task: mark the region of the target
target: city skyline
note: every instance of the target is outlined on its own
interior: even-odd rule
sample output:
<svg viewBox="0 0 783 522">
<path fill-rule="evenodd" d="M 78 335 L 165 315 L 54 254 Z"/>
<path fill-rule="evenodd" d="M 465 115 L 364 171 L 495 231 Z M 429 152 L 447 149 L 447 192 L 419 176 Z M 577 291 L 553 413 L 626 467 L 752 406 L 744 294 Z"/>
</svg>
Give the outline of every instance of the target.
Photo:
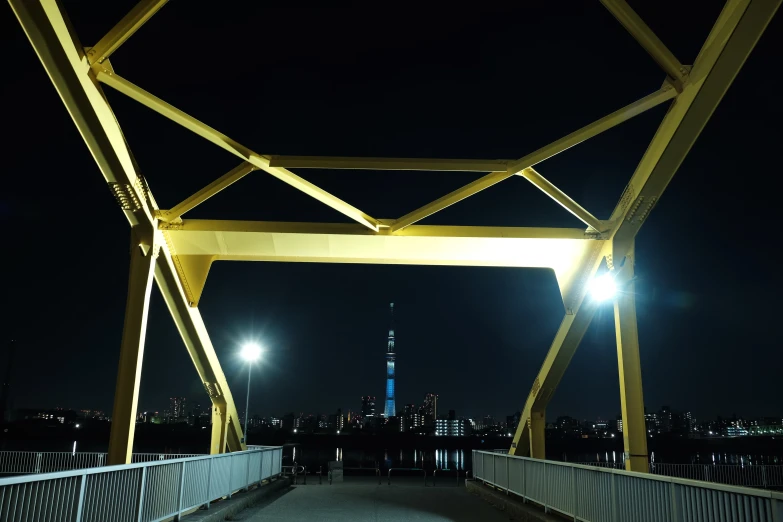
<svg viewBox="0 0 783 522">
<path fill-rule="evenodd" d="M 630 38 L 599 5 L 564 17 L 555 4 L 539 6 L 542 21 L 526 39 L 484 29 L 521 16 L 515 9 L 423 10 L 413 21 L 397 13 L 362 34 L 359 46 L 351 29 L 367 27 L 355 12 L 299 10 L 262 35 L 220 27 L 177 55 L 193 81 L 186 89 L 165 61 L 149 61 L 162 48 L 181 48 L 181 38 L 155 28 L 176 18 L 181 31 L 198 33 L 213 25 L 210 14 L 176 4 L 165 8 L 122 49 L 123 75 L 263 153 L 302 155 L 517 158 L 647 94 L 663 80 L 658 68 Z M 383 401 L 378 347 L 389 300 L 399 304 L 398 320 L 404 321 L 404 370 L 396 374 L 396 404 L 418 403 L 424 391 L 437 391 L 457 411 L 505 415 L 522 407 L 563 315 L 563 301 L 551 270 L 523 269 L 220 262 L 213 265 L 199 306 L 235 400 L 241 404 L 247 368 L 236 355 L 243 341 L 256 338 L 266 346 L 265 359 L 254 368 L 250 405 L 263 414 L 306 407 L 327 412 L 368 392 Z M 783 285 L 775 256 L 753 256 L 753 270 L 747 270 L 747 245 L 766 244 L 779 219 L 774 191 L 754 191 L 727 179 L 729 173 L 770 172 L 783 137 L 777 124 L 783 79 L 768 72 L 783 32 L 783 16 L 771 24 L 640 233 L 636 242 L 637 308 L 645 403 L 670 404 L 686 399 L 697 416 L 706 417 L 727 409 L 755 416 L 780 414 L 779 370 L 781 363 L 780 337 L 762 313 L 775 308 L 773 288 Z M 25 173 L 46 143 L 46 157 L 58 158 L 58 167 L 9 177 L 0 198 L 0 219 L 15 253 L 6 257 L 8 308 L 0 325 L 0 342 L 18 342 L 10 395 L 15 408 L 60 402 L 111 411 L 128 286 L 128 230 L 89 153 L 13 15 L 6 13 L 2 38 L 18 57 L 12 77 L 2 85 L 4 100 L 35 100 L 37 112 L 48 115 L 43 126 L 24 103 L 7 103 L 6 124 L 22 136 L 4 157 L 7 172 Z M 171 123 L 108 90 L 116 115 L 161 208 L 169 208 L 237 165 L 235 160 Z M 541 165 L 544 174 L 602 220 L 609 217 L 665 109 L 659 107 Z M 601 307 L 546 410 L 548 418 L 570 413 L 583 419 L 621 410 L 612 307 Z M 467 173 L 313 171 L 300 174 L 377 217 L 399 217 L 480 177 Z M 577 227 L 583 225 L 517 176 L 422 221 L 422 225 L 453 225 Z M 254 173 L 192 211 L 193 218 L 344 223 L 343 217 L 268 176 Z M 140 388 L 140 404 L 163 404 L 175 394 L 209 400 L 156 288 L 152 296 Z M 674 31 L 665 10 L 640 13 L 679 57 L 694 57 L 721 6 L 710 4 L 681 10 L 677 21 L 689 31 Z M 247 45 L 273 45 L 260 66 L 229 88 L 195 57 L 224 58 L 209 43 L 238 37 Z M 65 0 L 83 44 L 98 41 L 128 10 L 120 4 L 96 10 Z M 58 186 L 63 176 L 78 181 L 67 206 L 91 211 L 89 238 L 102 238 L 98 252 L 64 232 L 62 194 L 41 186 Z M 292 26 L 312 28 L 307 38 L 283 45 Z M 623 64 L 622 82 L 611 89 L 594 78 L 618 78 L 617 63 Z M 547 52 L 531 52 L 529 41 L 548 42 Z M 263 19 L 267 12 L 254 4 L 246 17 Z M 558 81 L 529 81 L 529 70 Z M 45 242 L 28 232 L 53 228 Z M 347 30 L 326 30 L 325 16 Z M 424 24 L 416 30 L 398 31 L 403 23 Z M 167 151 L 201 151 L 198 158 Z M 257 125 L 258 120 L 281 122 L 274 126 Z M 597 29 L 583 37 L 586 23 Z"/>
</svg>

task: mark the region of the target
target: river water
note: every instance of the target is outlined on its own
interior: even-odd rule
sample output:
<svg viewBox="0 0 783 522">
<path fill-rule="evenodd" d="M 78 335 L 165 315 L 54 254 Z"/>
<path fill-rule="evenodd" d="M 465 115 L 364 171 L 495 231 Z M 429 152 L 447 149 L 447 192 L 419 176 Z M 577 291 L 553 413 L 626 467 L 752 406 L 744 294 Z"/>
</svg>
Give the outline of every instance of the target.
<svg viewBox="0 0 783 522">
<path fill-rule="evenodd" d="M 288 466 L 293 462 L 306 466 L 312 471 L 320 467 L 326 469 L 329 461 L 341 461 L 346 468 L 386 469 L 391 468 L 416 468 L 452 470 L 472 470 L 472 449 L 437 449 L 433 450 L 395 449 L 372 450 L 341 448 L 319 448 L 300 445 L 288 445 L 284 447 L 283 464 Z M 730 453 L 699 453 L 687 455 L 671 455 L 651 453 L 651 461 L 661 463 L 749 465 L 783 465 L 783 457 L 771 455 L 750 455 Z M 595 453 L 565 453 L 556 460 L 571 462 L 608 462 L 622 467 L 623 453 L 616 451 Z"/>
</svg>

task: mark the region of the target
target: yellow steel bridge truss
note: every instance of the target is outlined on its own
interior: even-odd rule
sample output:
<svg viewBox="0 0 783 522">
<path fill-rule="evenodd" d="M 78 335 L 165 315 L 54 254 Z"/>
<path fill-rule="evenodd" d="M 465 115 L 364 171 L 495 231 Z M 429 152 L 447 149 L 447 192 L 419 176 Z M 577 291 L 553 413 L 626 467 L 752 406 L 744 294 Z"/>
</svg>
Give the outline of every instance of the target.
<svg viewBox="0 0 783 522">
<path fill-rule="evenodd" d="M 8 0 L 131 226 L 131 257 L 128 295 L 115 397 L 109 455 L 110 463 L 128 463 L 132 448 L 149 300 L 153 278 L 159 287 L 213 405 L 212 453 L 246 448 L 233 398 L 197 306 L 212 262 L 232 260 L 522 267 L 546 267 L 555 272 L 566 313 L 528 396 L 509 453 L 544 457 L 545 409 L 595 312 L 598 304 L 586 296 L 587 284 L 599 270 L 612 270 L 624 289 L 614 303 L 626 467 L 638 471 L 647 471 L 647 452 L 633 282 L 635 237 L 780 4 L 781 0 L 728 0 L 693 65 L 682 65 L 624 0 L 600 0 L 666 73 L 663 85 L 646 96 L 520 159 L 492 160 L 285 156 L 259 154 L 113 72 L 110 55 L 164 5 L 167 0 L 143 0 L 93 47 L 82 47 L 56 0 Z M 160 209 L 140 172 L 102 88 L 113 88 L 240 158 L 238 166 L 170 209 Z M 543 161 L 664 102 L 669 108 L 609 219 L 598 219 L 535 170 Z M 376 219 L 297 175 L 293 168 L 486 172 L 483 177 L 397 219 Z M 190 210 L 255 170 L 271 175 L 351 218 L 354 224 L 201 220 L 182 219 Z M 513 176 L 522 176 L 585 224 L 585 229 L 448 226 L 416 225 L 422 219 Z"/>
</svg>

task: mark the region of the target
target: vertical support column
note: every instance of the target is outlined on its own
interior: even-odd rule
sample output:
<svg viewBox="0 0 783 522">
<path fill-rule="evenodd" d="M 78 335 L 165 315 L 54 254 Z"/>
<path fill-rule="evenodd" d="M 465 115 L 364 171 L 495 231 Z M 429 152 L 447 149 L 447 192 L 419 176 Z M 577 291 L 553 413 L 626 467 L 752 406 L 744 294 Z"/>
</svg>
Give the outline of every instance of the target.
<svg viewBox="0 0 783 522">
<path fill-rule="evenodd" d="M 545 459 L 545 432 L 546 426 L 545 415 L 545 411 L 541 411 L 539 412 L 532 412 L 529 419 L 530 445 L 530 457 L 538 459 Z"/>
<path fill-rule="evenodd" d="M 228 423 L 229 419 L 226 411 L 220 407 L 213 404 L 212 411 L 212 432 L 211 439 L 210 454 L 216 454 L 225 453 L 226 449 L 228 428 Z"/>
<path fill-rule="evenodd" d="M 138 395 L 141 373 L 150 295 L 158 248 L 155 244 L 153 231 L 143 236 L 138 225 L 132 229 L 131 252 L 128 292 L 115 393 L 107 461 L 109 465 L 127 464 L 131 463 L 132 450 L 136 419 Z"/>
<path fill-rule="evenodd" d="M 634 264 L 634 252 L 632 244 L 629 252 L 620 255 L 614 254 L 614 259 L 625 259 L 619 271 L 616 279 L 618 294 L 614 304 L 616 337 L 623 426 L 623 439 L 627 471 L 649 472 L 644 405 L 638 339 L 637 321 L 635 305 Z"/>
</svg>

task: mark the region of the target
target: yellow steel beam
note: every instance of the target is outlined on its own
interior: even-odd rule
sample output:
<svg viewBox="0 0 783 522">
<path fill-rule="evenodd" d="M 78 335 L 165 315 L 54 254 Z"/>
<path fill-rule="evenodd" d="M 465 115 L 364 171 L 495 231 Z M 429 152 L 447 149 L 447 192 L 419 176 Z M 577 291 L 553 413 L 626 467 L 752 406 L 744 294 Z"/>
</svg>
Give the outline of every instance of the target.
<svg viewBox="0 0 783 522">
<path fill-rule="evenodd" d="M 162 248 L 155 269 L 155 279 L 158 286 L 202 382 L 214 406 L 221 412 L 228 431 L 220 436 L 226 440 L 230 451 L 245 449 L 242 431 L 234 401 L 226 379 L 198 308 L 189 306 L 185 294 L 182 282 L 178 276 L 175 259 L 169 249 Z"/>
<path fill-rule="evenodd" d="M 169 210 L 162 210 L 158 212 L 157 217 L 162 221 L 170 222 L 175 220 L 216 194 L 229 186 L 256 169 L 254 165 L 244 162 L 236 167 Z"/>
<path fill-rule="evenodd" d="M 420 158 L 383 158 L 361 157 L 331 157 L 272 155 L 270 159 L 270 166 L 276 166 L 288 168 L 346 169 L 381 170 L 449 171 L 472 172 L 483 172 L 506 171 L 509 160 L 442 159 Z"/>
<path fill-rule="evenodd" d="M 159 222 L 158 227 L 161 231 L 191 233 L 195 232 L 214 233 L 239 232 L 244 233 L 264 233 L 353 236 L 358 245 L 365 241 L 374 241 L 378 239 L 361 239 L 362 237 L 377 238 L 391 237 L 396 238 L 416 237 L 421 238 L 527 239 L 570 240 L 593 241 L 595 237 L 586 233 L 582 228 L 532 227 L 507 227 L 428 225 L 415 225 L 395 233 L 391 232 L 389 228 L 381 228 L 377 234 L 364 227 L 351 223 L 321 223 L 299 222 L 220 220 L 185 219 L 178 223 Z M 206 254 L 211 252 L 208 249 L 198 253 Z M 381 223 L 390 221 L 382 219 Z"/>
<path fill-rule="evenodd" d="M 612 225 L 611 236 L 621 252 L 629 250 L 634 238 L 672 178 L 781 3 L 781 0 L 729 0 L 723 9 L 697 59 L 683 89 L 665 116 L 611 216 Z"/>
<path fill-rule="evenodd" d="M 603 132 L 612 128 L 642 113 L 676 97 L 678 92 L 667 82 L 662 88 L 588 125 L 561 138 L 554 142 L 531 153 L 509 165 L 509 172 L 517 174 L 527 168 L 531 167 Z"/>
<path fill-rule="evenodd" d="M 135 201 L 138 205 L 129 204 L 122 209 L 131 226 L 152 223 L 152 211 L 142 189 L 143 182 L 134 169 L 133 161 L 115 117 L 102 93 L 90 75 L 82 47 L 70 29 L 70 24 L 63 16 L 56 2 L 51 0 L 36 2 L 21 0 L 9 0 L 19 21 L 104 177 L 117 195 L 122 194 L 131 202 Z"/>
<path fill-rule="evenodd" d="M 374 219 L 361 211 L 284 168 L 269 166 L 269 157 L 256 153 L 209 126 L 194 118 L 116 74 L 105 64 L 95 66 L 96 79 L 101 82 L 115 89 L 231 153 L 343 214 L 373 230 L 378 231 L 378 222 Z"/>
<path fill-rule="evenodd" d="M 684 81 L 684 77 L 687 71 L 673 54 L 624 0 L 601 0 L 601 2 L 627 30 L 632 36 L 650 55 L 667 75 L 673 80 L 679 89 Z"/>
<path fill-rule="evenodd" d="M 115 26 L 93 47 L 87 53 L 87 57 L 90 63 L 101 63 L 108 58 L 153 15 L 169 1 L 167 0 L 142 0 Z"/>
<path fill-rule="evenodd" d="M 396 220 L 391 226 L 391 232 L 397 232 L 428 216 L 498 183 L 503 180 L 513 176 L 504 170 L 503 172 L 493 172 L 430 203 L 403 216 Z"/>
<path fill-rule="evenodd" d="M 132 457 L 139 389 L 140 384 L 150 296 L 158 249 L 152 244 L 145 254 L 139 236 L 140 231 L 133 229 L 132 234 L 128 291 L 116 384 L 107 461 L 108 465 L 130 464 Z M 151 235 L 161 235 L 157 231 Z"/>
<path fill-rule="evenodd" d="M 223 409 L 213 404 L 211 420 L 212 424 L 211 428 L 212 430 L 211 437 L 210 454 L 218 454 L 226 452 L 228 429 L 228 417 Z"/>
<path fill-rule="evenodd" d="M 632 178 L 612 216 L 611 242 L 605 243 L 598 261 L 609 255 L 617 264 L 632 250 L 634 237 L 650 212 L 780 4 L 782 0 L 730 0 L 719 17 L 683 86 L 682 91 L 670 108 Z M 595 305 L 589 300 L 575 304 L 573 317 L 567 313 L 529 395 L 510 452 L 515 455 L 530 452 L 531 420 L 534 415 L 543 411 L 592 317 Z M 616 311 L 618 343 L 618 363 L 623 366 L 622 395 L 630 425 L 623 438 L 628 437 L 628 452 L 638 451 L 640 456 L 630 464 L 635 469 L 642 470 L 644 426 L 638 419 L 642 399 L 641 378 L 636 376 L 638 351 L 635 328 L 635 311 L 631 302 L 622 299 Z M 584 283 L 593 276 L 598 267 L 595 261 L 586 260 L 583 265 Z M 541 455 L 543 450 L 534 448 L 535 455 Z M 584 288 L 584 284 L 576 283 L 575 287 Z M 581 292 L 574 290 L 572 295 L 579 296 Z"/>
<path fill-rule="evenodd" d="M 188 300 L 193 304 L 201 294 L 211 262 L 232 260 L 257 261 L 431 265 L 466 266 L 525 267 L 549 268 L 553 270 L 567 307 L 571 307 L 571 296 L 581 277 L 580 268 L 595 246 L 604 242 L 578 228 L 473 227 L 414 225 L 394 234 L 384 228 L 376 234 L 357 224 L 256 222 L 252 221 L 186 220 L 176 223 L 159 223 L 173 254 Z"/>
<path fill-rule="evenodd" d="M 611 254 L 610 243 L 599 242 L 595 244 L 579 264 L 579 273 L 572 285 L 572 290 L 565 300 L 565 314 L 540 370 L 535 379 L 522 411 L 522 415 L 511 443 L 510 455 L 531 455 L 537 458 L 544 458 L 545 453 L 542 423 L 545 418 L 546 408 L 592 320 L 599 303 L 587 296 L 587 285 L 601 265 L 605 257 Z"/>
<path fill-rule="evenodd" d="M 623 429 L 623 437 L 626 469 L 630 471 L 647 472 L 649 468 L 649 458 L 647 450 L 647 440 L 640 360 L 635 302 L 634 267 L 635 257 L 632 250 L 625 255 L 623 267 L 619 270 L 615 280 L 620 291 L 614 302 L 614 311 Z M 613 258 L 620 259 L 616 252 Z"/>
<path fill-rule="evenodd" d="M 135 163 L 116 119 L 87 62 L 83 50 L 56 0 L 9 0 L 12 8 L 95 160 L 101 172 L 114 193 L 129 223 L 142 237 L 141 246 L 148 250 L 151 246 L 147 238 L 157 227 L 157 220 L 153 217 L 158 210 L 145 182 L 136 170 Z M 196 367 L 210 393 L 213 403 L 224 408 L 228 416 L 228 445 L 231 450 L 241 448 L 242 431 L 225 378 L 198 311 L 188 306 L 167 245 L 162 238 L 154 243 L 161 246 L 155 266 L 155 277 L 178 327 Z M 133 431 L 130 425 L 125 434 L 128 446 L 132 444 Z"/>
<path fill-rule="evenodd" d="M 485 189 L 494 185 L 515 174 L 521 174 L 524 170 L 537 164 L 567 149 L 599 134 L 627 120 L 675 97 L 677 93 L 673 87 L 667 83 L 661 89 L 602 118 L 576 131 L 509 164 L 506 172 L 493 172 L 469 184 L 398 219 L 392 226 L 392 231 L 397 231 Z"/>
<path fill-rule="evenodd" d="M 605 225 L 598 219 L 550 182 L 543 177 L 542 175 L 532 168 L 527 168 L 519 174 L 529 181 L 572 214 L 597 232 L 603 232 Z"/>
</svg>

